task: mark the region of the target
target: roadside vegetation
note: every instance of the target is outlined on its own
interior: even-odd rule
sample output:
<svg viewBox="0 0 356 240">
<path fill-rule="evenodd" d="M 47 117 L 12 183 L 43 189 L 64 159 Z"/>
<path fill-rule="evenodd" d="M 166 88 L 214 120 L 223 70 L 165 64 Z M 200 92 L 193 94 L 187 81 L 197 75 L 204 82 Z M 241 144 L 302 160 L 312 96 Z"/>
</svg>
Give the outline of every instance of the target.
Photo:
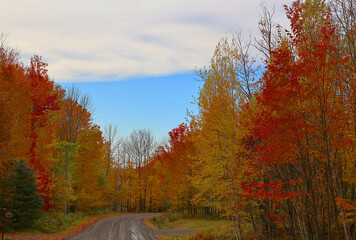
<svg viewBox="0 0 356 240">
<path fill-rule="evenodd" d="M 117 215 L 118 214 L 111 211 L 107 210 L 101 211 L 95 211 L 83 212 L 81 211 L 67 214 L 64 218 L 61 212 L 50 212 L 46 213 L 40 218 L 35 222 L 35 226 L 34 230 L 37 230 L 42 233 L 68 233 L 75 229 L 79 226 L 87 225 L 88 222 L 92 222 L 93 219 L 97 219 L 99 218 Z"/>
<path fill-rule="evenodd" d="M 235 239 L 233 232 L 233 227 L 230 220 L 222 218 L 218 215 L 213 216 L 211 215 L 206 215 L 203 213 L 195 215 L 191 215 L 186 213 L 178 212 L 169 212 L 153 218 L 147 220 L 147 225 L 154 229 L 160 229 L 183 230 L 197 230 L 197 233 L 193 234 L 175 235 L 158 235 L 158 239 L 176 240 L 201 240 L 205 239 L 218 240 L 226 240 Z"/>
<path fill-rule="evenodd" d="M 104 210 L 102 211 L 87 211 L 85 212 L 79 211 L 75 213 L 70 213 L 63 217 L 63 213 L 57 212 L 46 212 L 32 224 L 30 228 L 24 228 L 21 230 L 16 230 L 12 229 L 11 221 L 6 225 L 8 229 L 5 235 L 9 239 L 18 239 L 18 240 L 31 238 L 32 239 L 65 239 L 70 236 L 83 230 L 90 225 L 101 218 L 113 216 L 118 215 L 118 213 L 113 213 L 112 211 Z"/>
</svg>

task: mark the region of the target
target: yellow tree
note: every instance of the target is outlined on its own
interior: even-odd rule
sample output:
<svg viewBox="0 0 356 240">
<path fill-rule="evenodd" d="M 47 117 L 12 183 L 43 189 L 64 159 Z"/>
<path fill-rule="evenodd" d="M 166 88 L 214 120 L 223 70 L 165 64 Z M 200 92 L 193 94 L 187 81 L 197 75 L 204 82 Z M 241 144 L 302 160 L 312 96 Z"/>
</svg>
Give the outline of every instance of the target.
<svg viewBox="0 0 356 240">
<path fill-rule="evenodd" d="M 241 220 L 241 213 L 242 203 L 239 195 L 240 193 L 239 184 L 244 180 L 244 172 L 247 171 L 247 165 L 243 157 L 243 150 L 239 144 L 246 130 L 238 123 L 238 115 L 241 105 L 252 96 L 252 86 L 249 78 L 241 78 L 238 70 L 242 67 L 240 59 L 242 54 L 248 62 L 247 53 L 240 50 L 241 41 L 234 39 L 230 42 L 226 39 L 222 39 L 217 46 L 209 67 L 197 72 L 204 82 L 203 88 L 200 90 L 197 102 L 199 113 L 197 116 L 192 116 L 192 125 L 197 133 L 193 136 L 193 140 L 197 149 L 197 161 L 194 182 L 198 192 L 196 196 L 196 201 L 200 201 L 207 206 L 216 208 L 222 211 L 231 218 L 235 231 L 236 239 L 242 239 Z"/>
<path fill-rule="evenodd" d="M 56 128 L 57 143 L 59 144 L 55 153 L 56 163 L 57 168 L 55 169 L 57 177 L 66 179 L 63 181 L 57 181 L 57 187 L 59 187 L 64 194 L 62 197 L 64 201 L 64 215 L 66 215 L 69 204 L 73 198 L 72 181 L 71 176 L 75 169 L 78 148 L 79 146 L 78 141 L 84 132 L 90 129 L 91 125 L 91 112 L 92 103 L 90 97 L 87 95 L 81 95 L 78 89 L 74 87 L 67 89 L 66 94 L 63 98 L 60 104 L 61 109 L 59 118 L 57 118 Z"/>
<path fill-rule="evenodd" d="M 86 131 L 82 133 L 79 140 L 78 155 L 76 163 L 75 171 L 73 175 L 73 180 L 74 184 L 73 189 L 76 193 L 77 197 L 74 203 L 75 207 L 80 210 L 96 209 L 104 207 L 106 203 L 105 198 L 106 178 L 105 151 L 105 146 L 103 142 L 101 131 L 97 125 L 93 125 Z"/>
</svg>

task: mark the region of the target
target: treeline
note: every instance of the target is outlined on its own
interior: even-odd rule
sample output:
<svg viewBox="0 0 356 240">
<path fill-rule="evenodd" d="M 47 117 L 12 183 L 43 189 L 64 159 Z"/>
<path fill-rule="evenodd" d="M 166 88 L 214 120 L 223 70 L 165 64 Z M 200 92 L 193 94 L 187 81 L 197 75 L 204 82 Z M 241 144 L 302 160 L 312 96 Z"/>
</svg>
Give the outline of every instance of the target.
<svg viewBox="0 0 356 240">
<path fill-rule="evenodd" d="M 294 239 L 355 239 L 355 195 L 356 172 L 355 149 L 356 124 L 355 107 L 356 48 L 355 41 L 355 0 L 329 1 L 308 0 L 295 2 L 284 10 L 290 22 L 290 30 L 286 30 L 273 21 L 273 13 L 264 7 L 260 24 L 261 38 L 254 43 L 244 41 L 238 36 L 231 39 L 222 39 L 217 46 L 209 66 L 197 72 L 204 84 L 196 97 L 197 113 L 190 113 L 189 122 L 181 125 L 169 133 L 169 143 L 162 145 L 145 165 L 130 165 L 131 159 L 124 164 L 121 157 L 119 199 L 130 201 L 134 189 L 140 189 L 140 198 L 131 204 L 143 210 L 166 209 L 187 210 L 193 214 L 199 208 L 204 207 L 209 212 L 219 213 L 232 221 L 236 239 L 244 239 L 247 233 L 269 239 L 278 236 Z M 250 53 L 254 45 L 266 59 L 261 69 L 256 66 L 257 58 Z M 137 169 L 141 166 L 141 177 L 137 177 Z"/>
<path fill-rule="evenodd" d="M 19 51 L 8 46 L 4 35 L 0 35 L 0 206 L 14 213 L 14 217 L 11 221 L 10 227 L 15 229 L 29 227 L 34 220 L 41 216 L 41 211 L 62 212 L 64 217 L 70 212 L 99 210 L 103 209 L 107 210 L 132 212 L 157 211 L 168 209 L 159 203 L 153 202 L 152 179 L 152 163 L 150 159 L 154 154 L 158 146 L 152 132 L 147 129 L 134 130 L 128 137 L 119 139 L 117 126 L 109 124 L 102 129 L 92 121 L 93 104 L 88 94 L 83 94 L 74 86 L 64 89 L 49 78 L 47 71 L 47 64 L 38 56 L 33 56 L 28 67 L 23 63 Z"/>
<path fill-rule="evenodd" d="M 116 201 L 115 195 L 117 184 L 113 169 L 116 164 L 112 159 L 109 139 L 92 120 L 92 102 L 89 96 L 81 93 L 77 88 L 73 87 L 65 89 L 53 82 L 49 77 L 47 71 L 47 64 L 43 62 L 39 56 L 32 56 L 29 66 L 25 65 L 21 59 L 19 51 L 8 47 L 2 34 L 0 41 L 0 207 L 5 207 L 14 213 L 13 225 L 16 229 L 24 226 L 33 220 L 34 216 L 40 216 L 36 210 L 63 212 L 64 216 L 69 212 L 80 210 L 111 209 Z M 30 201 L 37 203 L 32 206 Z M 36 194 L 40 195 L 41 201 Z"/>
</svg>

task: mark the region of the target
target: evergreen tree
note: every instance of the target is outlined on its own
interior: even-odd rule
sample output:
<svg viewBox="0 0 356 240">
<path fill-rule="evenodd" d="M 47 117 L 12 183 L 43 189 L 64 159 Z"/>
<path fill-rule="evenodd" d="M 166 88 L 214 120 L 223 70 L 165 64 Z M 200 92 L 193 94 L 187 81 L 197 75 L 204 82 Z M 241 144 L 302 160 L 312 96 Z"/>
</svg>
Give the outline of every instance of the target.
<svg viewBox="0 0 356 240">
<path fill-rule="evenodd" d="M 36 177 L 34 176 L 34 172 L 29 169 L 22 159 L 19 164 L 13 168 L 13 171 L 9 177 L 7 183 L 8 181 L 10 200 L 8 203 L 8 209 L 13 212 L 14 216 L 13 223 L 13 227 L 16 229 L 25 228 L 31 226 L 35 219 L 39 218 L 41 214 L 41 209 L 43 205 L 43 201 L 37 191 Z"/>
</svg>

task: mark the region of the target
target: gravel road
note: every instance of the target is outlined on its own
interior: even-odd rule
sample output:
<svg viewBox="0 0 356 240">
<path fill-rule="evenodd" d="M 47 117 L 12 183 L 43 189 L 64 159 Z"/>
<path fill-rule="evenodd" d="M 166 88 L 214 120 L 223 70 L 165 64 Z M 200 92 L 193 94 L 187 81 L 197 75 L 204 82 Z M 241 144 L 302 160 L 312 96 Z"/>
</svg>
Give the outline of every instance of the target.
<svg viewBox="0 0 356 240">
<path fill-rule="evenodd" d="M 105 218 L 101 219 L 88 227 L 88 228 L 68 239 L 70 240 L 115 240 L 119 239 L 126 240 L 156 240 L 152 230 L 143 223 L 143 219 L 156 216 L 160 214 L 144 213 L 146 214 L 135 214 L 121 215 L 113 217 Z"/>
<path fill-rule="evenodd" d="M 144 224 L 143 219 L 153 217 L 160 214 L 154 213 L 144 213 L 140 214 L 135 214 L 121 215 L 113 217 L 104 218 L 99 220 L 93 224 L 83 231 L 75 235 L 67 240 L 115 240 L 119 239 L 126 240 L 156 240 L 155 235 L 162 234 L 179 234 L 194 233 L 194 230 L 153 230 L 149 228 Z"/>
</svg>

